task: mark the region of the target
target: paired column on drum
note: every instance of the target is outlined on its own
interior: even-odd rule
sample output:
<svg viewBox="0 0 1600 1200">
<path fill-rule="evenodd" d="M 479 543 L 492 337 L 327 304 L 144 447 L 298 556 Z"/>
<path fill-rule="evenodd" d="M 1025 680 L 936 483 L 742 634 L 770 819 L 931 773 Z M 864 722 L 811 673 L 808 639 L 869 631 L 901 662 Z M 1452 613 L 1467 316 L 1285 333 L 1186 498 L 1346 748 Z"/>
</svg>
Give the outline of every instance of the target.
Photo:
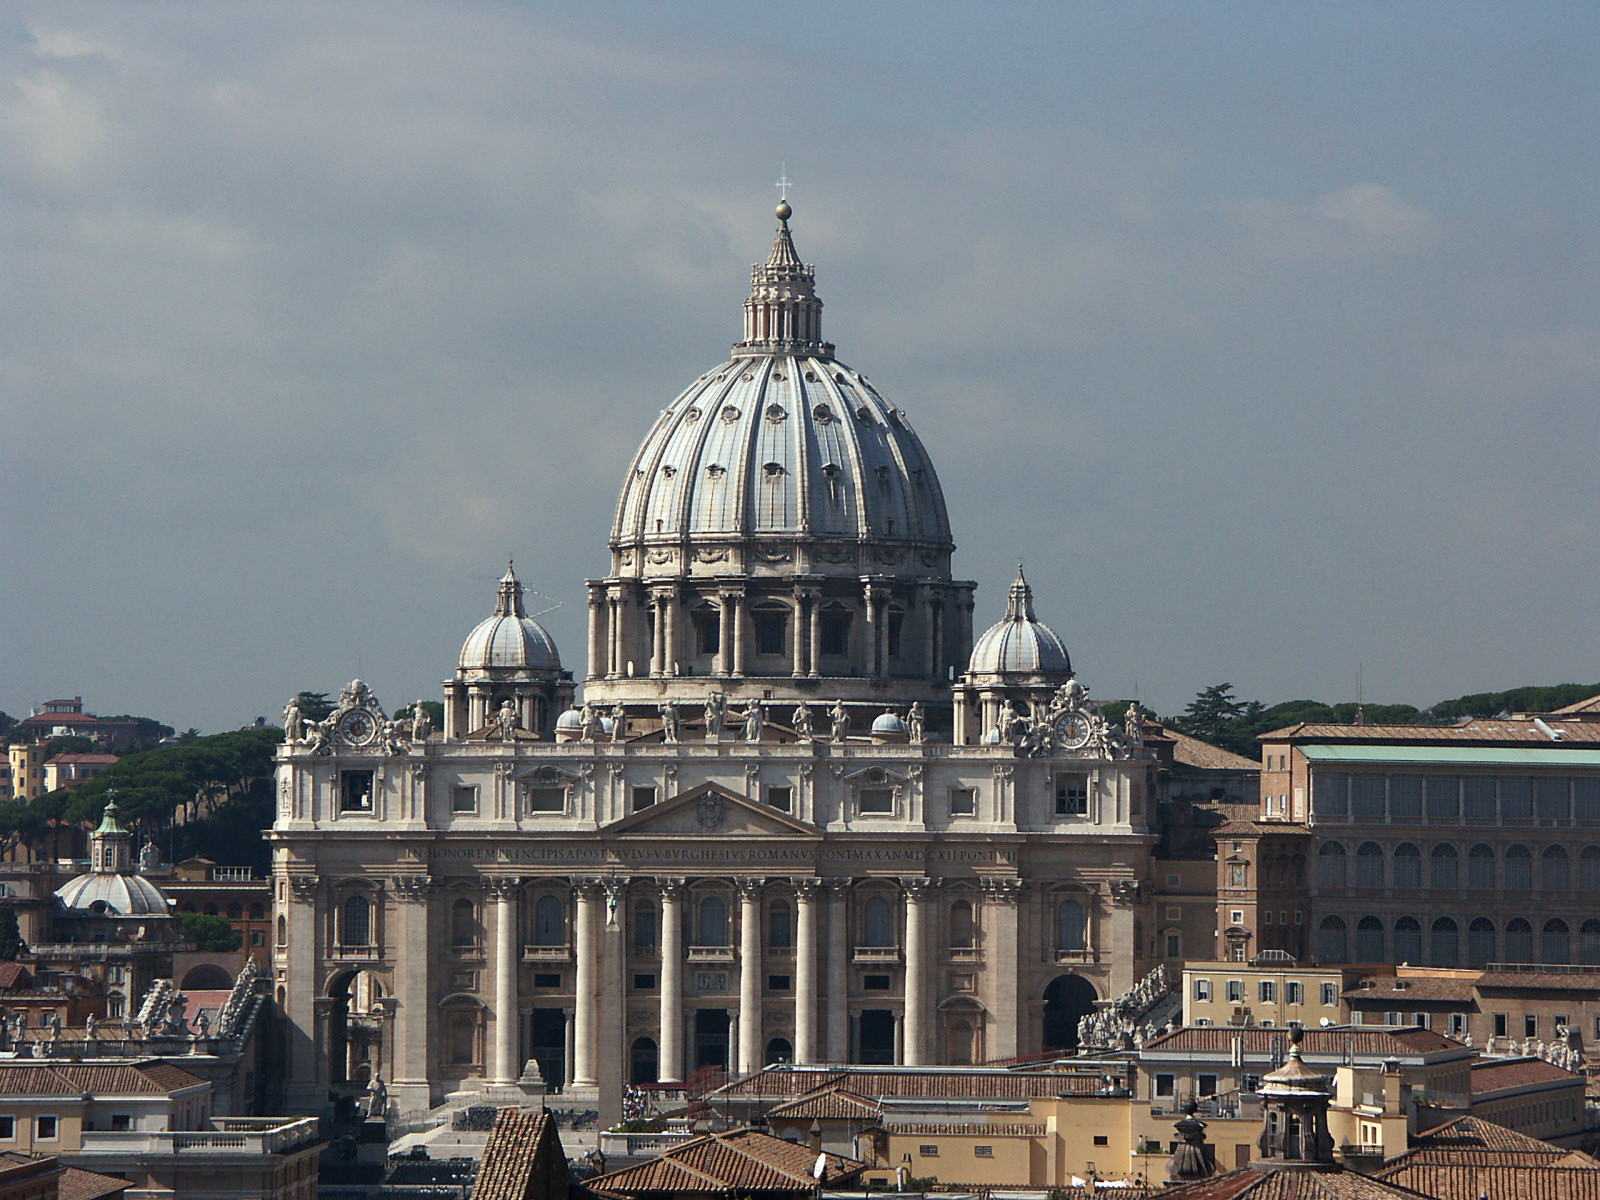
<svg viewBox="0 0 1600 1200">
<path fill-rule="evenodd" d="M 598 1082 L 597 1062 L 598 1030 L 597 1013 L 599 980 L 597 970 L 598 948 L 596 940 L 597 922 L 602 890 L 598 880 L 583 880 L 576 883 L 577 901 L 574 946 L 576 964 L 575 1001 L 575 1061 L 573 1082 L 575 1086 L 595 1086 Z"/>
<path fill-rule="evenodd" d="M 738 1030 L 738 1071 L 743 1074 L 759 1071 L 762 1065 L 762 896 L 764 880 L 757 878 L 742 878 L 737 881 L 741 904 L 740 952 L 740 1006 Z"/>
<path fill-rule="evenodd" d="M 912 1067 L 926 1063 L 927 1021 L 929 1014 L 929 998 L 926 961 L 927 957 L 926 934 L 931 881 L 925 877 L 906 877 L 901 880 L 905 903 L 905 973 L 903 1039 L 903 1063 Z"/>
<path fill-rule="evenodd" d="M 816 935 L 816 910 L 820 884 L 816 879 L 800 879 L 795 882 L 797 927 L 796 932 L 796 1001 L 794 1059 L 796 1064 L 805 1065 L 817 1062 L 816 1043 L 817 1026 Z"/>
<path fill-rule="evenodd" d="M 488 894 L 494 905 L 495 919 L 493 961 L 494 989 L 494 1023 L 492 1083 L 514 1083 L 520 1074 L 517 993 L 518 972 L 516 940 L 521 879 L 514 877 L 490 877 L 485 881 Z"/>
<path fill-rule="evenodd" d="M 661 915 L 660 944 L 661 948 L 659 1078 L 664 1083 L 683 1081 L 683 1040 L 684 1034 L 683 987 L 682 903 L 684 879 L 666 879 L 661 881 Z"/>
</svg>

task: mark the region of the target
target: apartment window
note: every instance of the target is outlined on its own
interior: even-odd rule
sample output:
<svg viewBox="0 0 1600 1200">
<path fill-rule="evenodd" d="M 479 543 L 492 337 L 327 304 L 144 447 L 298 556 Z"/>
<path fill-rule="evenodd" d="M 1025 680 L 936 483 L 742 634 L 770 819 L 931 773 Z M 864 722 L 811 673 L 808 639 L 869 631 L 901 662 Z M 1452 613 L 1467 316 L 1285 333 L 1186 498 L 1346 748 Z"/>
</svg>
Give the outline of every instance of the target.
<svg viewBox="0 0 1600 1200">
<path fill-rule="evenodd" d="M 0 1116 L 0 1140 L 15 1140 L 15 1118 L 11 1116 Z"/>
<path fill-rule="evenodd" d="M 1182 956 L 1181 947 L 1181 935 L 1175 932 L 1171 932 L 1166 935 L 1166 955 L 1170 958 L 1177 958 Z"/>
<path fill-rule="evenodd" d="M 1197 1094 L 1202 1097 L 1211 1097 L 1217 1095 L 1218 1085 L 1218 1076 L 1213 1073 L 1200 1073 L 1197 1078 Z"/>
<path fill-rule="evenodd" d="M 370 770 L 345 770 L 340 773 L 340 801 L 341 812 L 371 812 L 372 802 L 374 772 Z"/>
<path fill-rule="evenodd" d="M 781 655 L 785 653 L 787 618 L 785 614 L 776 612 L 758 612 L 753 615 L 753 620 L 757 653 L 765 655 Z"/>
<path fill-rule="evenodd" d="M 657 788 L 653 785 L 639 785 L 632 788 L 632 806 L 634 812 L 653 806 L 657 801 Z"/>
<path fill-rule="evenodd" d="M 952 816 L 972 817 L 976 815 L 976 789 L 970 788 L 952 789 L 950 796 L 950 812 Z"/>
<path fill-rule="evenodd" d="M 110 1119 L 110 1130 L 114 1132 L 123 1132 L 130 1131 L 132 1127 L 132 1121 L 131 1114 L 111 1114 Z"/>
<path fill-rule="evenodd" d="M 534 813 L 561 813 L 565 811 L 566 803 L 566 789 L 562 787 L 531 786 L 526 789 L 527 805 L 528 811 Z"/>
<path fill-rule="evenodd" d="M 974 1157 L 993 1158 L 993 1150 L 992 1145 L 974 1145 Z"/>
<path fill-rule="evenodd" d="M 1213 1023 L 1210 1018 L 1195 1018 L 1194 1022 L 1193 1022 L 1196 1027 L 1210 1027 Z"/>
<path fill-rule="evenodd" d="M 477 788 L 469 786 L 460 786 L 452 789 L 451 796 L 451 813 L 466 814 L 476 813 L 478 808 L 477 795 Z"/>
<path fill-rule="evenodd" d="M 1260 980 L 1258 987 L 1259 1002 L 1265 1004 L 1276 1003 L 1276 982 L 1271 980 Z"/>
<path fill-rule="evenodd" d="M 1168 1073 L 1158 1073 L 1155 1077 L 1155 1097 L 1172 1097 L 1175 1093 L 1175 1075 Z"/>
<path fill-rule="evenodd" d="M 1263 924 L 1270 927 L 1273 923 L 1273 913 L 1271 909 L 1263 910 Z"/>
<path fill-rule="evenodd" d="M 792 812 L 793 798 L 793 790 L 791 786 L 772 786 L 767 789 L 766 798 L 768 805 L 783 812 Z"/>
<path fill-rule="evenodd" d="M 1330 1007 L 1337 1005 L 1338 1001 L 1338 985 L 1330 982 L 1325 982 L 1320 985 L 1320 1001 L 1323 1006 Z"/>
<path fill-rule="evenodd" d="M 1232 1002 L 1243 1002 L 1245 993 L 1244 981 L 1240 979 L 1234 979 L 1227 982 L 1227 1001 Z"/>
<path fill-rule="evenodd" d="M 1503 1037 L 1508 1035 L 1508 1015 L 1503 1013 L 1494 1013 L 1493 1018 L 1494 1037 Z M 1597 1036 L 1600 1036 L 1600 1019 L 1597 1019 Z"/>
<path fill-rule="evenodd" d="M 1525 1014 L 1524 1019 L 1524 1036 L 1528 1038 L 1533 1038 L 1537 1037 L 1538 1029 L 1538 1020 L 1536 1015 L 1532 1014 Z"/>
<path fill-rule="evenodd" d="M 1055 778 L 1055 815 L 1083 815 L 1087 814 L 1088 776 L 1078 773 L 1060 773 Z"/>
<path fill-rule="evenodd" d="M 919 1146 L 918 1151 L 919 1157 L 939 1157 L 939 1146 L 936 1144 L 924 1144 Z"/>
<path fill-rule="evenodd" d="M 1303 1004 L 1303 985 L 1298 981 L 1287 981 L 1286 986 L 1286 1002 L 1291 1005 L 1298 1005 Z"/>
<path fill-rule="evenodd" d="M 868 814 L 888 815 L 894 812 L 894 793 L 892 788 L 860 788 L 859 797 L 859 808 L 861 813 Z"/>
<path fill-rule="evenodd" d="M 1193 985 L 1193 998 L 1197 1001 L 1209 1002 L 1212 998 L 1211 983 L 1210 979 L 1195 979 Z"/>
<path fill-rule="evenodd" d="M 1237 926 L 1243 926 L 1244 922 L 1244 915 L 1243 910 L 1230 910 L 1230 924 Z"/>
<path fill-rule="evenodd" d="M 58 1118 L 54 1115 L 41 1115 L 36 1118 L 35 1140 L 46 1141 L 56 1140 L 58 1136 Z"/>
<path fill-rule="evenodd" d="M 1109 1143 L 1109 1135 L 1094 1135 L 1093 1144 L 1097 1147 L 1108 1147 Z"/>
<path fill-rule="evenodd" d="M 1467 1033 L 1467 1024 L 1466 1015 L 1461 1013 L 1452 1013 L 1450 1017 L 1450 1036 L 1460 1039 Z"/>
</svg>

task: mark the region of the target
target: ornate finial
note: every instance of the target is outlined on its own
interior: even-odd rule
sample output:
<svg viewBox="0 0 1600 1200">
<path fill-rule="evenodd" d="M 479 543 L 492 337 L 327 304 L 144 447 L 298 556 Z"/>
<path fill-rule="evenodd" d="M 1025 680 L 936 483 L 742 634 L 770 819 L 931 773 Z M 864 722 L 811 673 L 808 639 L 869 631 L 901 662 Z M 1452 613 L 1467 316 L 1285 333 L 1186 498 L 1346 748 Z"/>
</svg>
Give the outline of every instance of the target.
<svg viewBox="0 0 1600 1200">
<path fill-rule="evenodd" d="M 525 615 L 522 586 L 515 574 L 511 562 L 508 557 L 508 568 L 499 585 L 495 615 L 521 617 Z"/>
<path fill-rule="evenodd" d="M 1006 619 L 1012 621 L 1025 620 L 1031 622 L 1036 620 L 1032 605 L 1032 589 L 1026 580 L 1020 560 L 1017 577 L 1009 589 Z"/>
</svg>

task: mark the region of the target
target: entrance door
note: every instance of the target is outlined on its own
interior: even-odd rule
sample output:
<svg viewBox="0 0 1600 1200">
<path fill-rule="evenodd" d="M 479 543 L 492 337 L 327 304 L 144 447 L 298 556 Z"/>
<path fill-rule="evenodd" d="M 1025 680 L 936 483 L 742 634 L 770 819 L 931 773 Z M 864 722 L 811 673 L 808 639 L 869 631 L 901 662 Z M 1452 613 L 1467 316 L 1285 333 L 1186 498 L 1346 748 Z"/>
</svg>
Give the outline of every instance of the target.
<svg viewBox="0 0 1600 1200">
<path fill-rule="evenodd" d="M 566 1013 L 560 1008 L 536 1008 L 532 1010 L 531 1056 L 537 1063 L 548 1090 L 552 1092 L 558 1091 L 564 1086 L 566 1070 Z"/>
<path fill-rule="evenodd" d="M 893 1065 L 895 1061 L 895 1023 L 893 1010 L 862 1010 L 859 1021 L 860 1063 L 866 1065 Z"/>
<path fill-rule="evenodd" d="M 726 1009 L 701 1008 L 695 1011 L 694 1026 L 694 1062 L 696 1070 L 709 1065 L 726 1070 L 729 1064 L 729 1015 Z"/>
<path fill-rule="evenodd" d="M 1097 994 L 1092 984 L 1080 976 L 1069 974 L 1059 976 L 1050 983 L 1044 994 L 1044 1013 L 1043 1046 L 1044 1050 L 1075 1049 L 1079 1044 L 1078 1028 L 1080 1019 L 1095 1010 Z"/>
</svg>

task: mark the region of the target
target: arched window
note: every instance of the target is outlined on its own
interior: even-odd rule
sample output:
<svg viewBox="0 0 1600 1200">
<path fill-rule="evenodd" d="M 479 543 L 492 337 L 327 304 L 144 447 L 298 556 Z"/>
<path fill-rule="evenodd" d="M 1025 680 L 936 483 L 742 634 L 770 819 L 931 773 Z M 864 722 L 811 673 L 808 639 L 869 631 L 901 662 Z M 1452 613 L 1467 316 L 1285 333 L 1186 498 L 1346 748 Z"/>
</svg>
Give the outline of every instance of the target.
<svg viewBox="0 0 1600 1200">
<path fill-rule="evenodd" d="M 1356 855 L 1356 874 L 1355 883 L 1357 887 L 1374 889 L 1383 887 L 1383 867 L 1384 853 L 1381 846 L 1374 842 L 1365 842 L 1358 847 Z"/>
<path fill-rule="evenodd" d="M 1355 942 L 1355 956 L 1357 961 L 1369 963 L 1384 961 L 1384 925 L 1381 919 L 1374 915 L 1369 915 L 1360 919 L 1356 927 Z"/>
<path fill-rule="evenodd" d="M 1473 890 L 1493 890 L 1496 886 L 1496 857 L 1493 848 L 1486 844 L 1478 843 L 1471 847 L 1468 854 L 1468 887 Z"/>
<path fill-rule="evenodd" d="M 950 944 L 952 948 L 969 949 L 974 946 L 975 936 L 972 906 L 965 900 L 958 900 L 952 906 L 950 916 Z"/>
<path fill-rule="evenodd" d="M 1493 921 L 1484 917 L 1479 917 L 1472 920 L 1469 926 L 1467 936 L 1467 953 L 1468 965 L 1474 967 L 1482 967 L 1496 958 L 1496 929 Z"/>
<path fill-rule="evenodd" d="M 793 1052 L 791 1043 L 787 1039 L 780 1037 L 776 1037 L 769 1040 L 766 1045 L 764 1062 L 766 1066 L 782 1063 L 788 1063 L 793 1061 Z"/>
<path fill-rule="evenodd" d="M 630 1051 L 630 1082 L 635 1085 L 650 1084 L 658 1082 L 658 1052 L 656 1042 L 648 1037 L 639 1037 L 632 1043 Z"/>
<path fill-rule="evenodd" d="M 243 918 L 244 912 L 242 904 L 235 902 L 228 905 L 227 915 L 230 920 L 239 920 Z"/>
<path fill-rule="evenodd" d="M 263 904 L 259 902 L 254 902 L 249 907 L 249 918 L 252 920 L 263 920 L 265 911 Z"/>
<path fill-rule="evenodd" d="M 768 948 L 774 950 L 788 950 L 793 946 L 792 918 L 791 910 L 785 901 L 778 900 L 772 903 L 768 912 Z"/>
<path fill-rule="evenodd" d="M 1525 964 L 1533 962 L 1533 932 L 1531 924 L 1526 919 L 1516 918 L 1508 922 L 1505 931 L 1505 956 L 1507 962 Z"/>
<path fill-rule="evenodd" d="M 1421 861 L 1419 848 L 1413 843 L 1403 843 L 1395 848 L 1393 866 L 1393 886 L 1397 888 L 1421 888 Z"/>
<path fill-rule="evenodd" d="M 452 944 L 457 947 L 471 947 L 477 943 L 477 927 L 474 904 L 469 898 L 459 898 L 453 904 L 451 910 L 451 936 Z"/>
<path fill-rule="evenodd" d="M 888 901 L 881 896 L 871 896 L 864 904 L 862 926 L 862 945 L 871 948 L 889 948 L 896 944 L 893 913 Z"/>
<path fill-rule="evenodd" d="M 205 915 L 217 916 L 219 913 L 218 905 L 214 902 L 207 902 L 204 907 L 204 911 Z"/>
<path fill-rule="evenodd" d="M 1419 964 L 1422 958 L 1422 931 L 1420 923 L 1414 916 L 1403 916 L 1395 921 L 1393 939 L 1393 957 L 1398 963 Z"/>
<path fill-rule="evenodd" d="M 1086 924 L 1084 907 L 1077 899 L 1065 899 L 1057 907 L 1057 948 L 1063 951 L 1082 951 L 1085 947 Z"/>
<path fill-rule="evenodd" d="M 1584 847 L 1580 854 L 1578 872 L 1578 886 L 1580 890 L 1589 892 L 1600 891 L 1600 846 L 1590 845 Z"/>
<path fill-rule="evenodd" d="M 699 907 L 700 926 L 700 945 L 711 947 L 724 947 L 729 945 L 729 935 L 726 903 L 719 896 L 710 895 L 703 898 Z"/>
<path fill-rule="evenodd" d="M 1526 845 L 1515 844 L 1507 848 L 1504 859 L 1504 885 L 1507 890 L 1529 890 L 1533 887 L 1532 853 Z"/>
<path fill-rule="evenodd" d="M 547 894 L 537 899 L 534 912 L 534 945 L 549 947 L 563 946 L 566 942 L 565 919 L 565 906 L 562 900 L 556 896 Z"/>
<path fill-rule="evenodd" d="M 370 945 L 370 921 L 371 911 L 370 904 L 365 896 L 357 895 L 348 898 L 343 905 L 343 945 L 355 947 L 364 947 Z"/>
<path fill-rule="evenodd" d="M 1441 917 L 1432 922 L 1430 944 L 1430 960 L 1433 966 L 1455 966 L 1458 957 L 1459 935 L 1456 921 L 1447 917 Z"/>
<path fill-rule="evenodd" d="M 1542 932 L 1542 963 L 1555 965 L 1570 963 L 1570 931 L 1565 921 L 1553 917 L 1544 924 Z"/>
<path fill-rule="evenodd" d="M 1327 963 L 1346 962 L 1346 925 L 1343 919 L 1336 916 L 1327 916 L 1321 921 L 1318 931 L 1318 955 L 1321 961 Z"/>
<path fill-rule="evenodd" d="M 288 927 L 286 917 L 281 914 L 277 919 L 277 944 L 280 949 L 288 946 Z"/>
<path fill-rule="evenodd" d="M 1458 854 L 1455 846 L 1448 843 L 1440 843 L 1433 846 L 1430 855 L 1430 886 L 1434 889 L 1452 890 L 1458 887 Z"/>
<path fill-rule="evenodd" d="M 1346 886 L 1346 852 L 1343 843 L 1335 841 L 1324 843 L 1318 850 L 1318 886 L 1325 888 L 1342 888 Z"/>
<path fill-rule="evenodd" d="M 1545 850 L 1541 858 L 1540 885 L 1542 891 L 1564 893 L 1569 890 L 1570 882 L 1569 855 L 1561 845 L 1550 845 Z"/>
<path fill-rule="evenodd" d="M 1600 920 L 1592 918 L 1584 921 L 1579 934 L 1579 961 L 1585 965 L 1600 965 Z"/>
</svg>

